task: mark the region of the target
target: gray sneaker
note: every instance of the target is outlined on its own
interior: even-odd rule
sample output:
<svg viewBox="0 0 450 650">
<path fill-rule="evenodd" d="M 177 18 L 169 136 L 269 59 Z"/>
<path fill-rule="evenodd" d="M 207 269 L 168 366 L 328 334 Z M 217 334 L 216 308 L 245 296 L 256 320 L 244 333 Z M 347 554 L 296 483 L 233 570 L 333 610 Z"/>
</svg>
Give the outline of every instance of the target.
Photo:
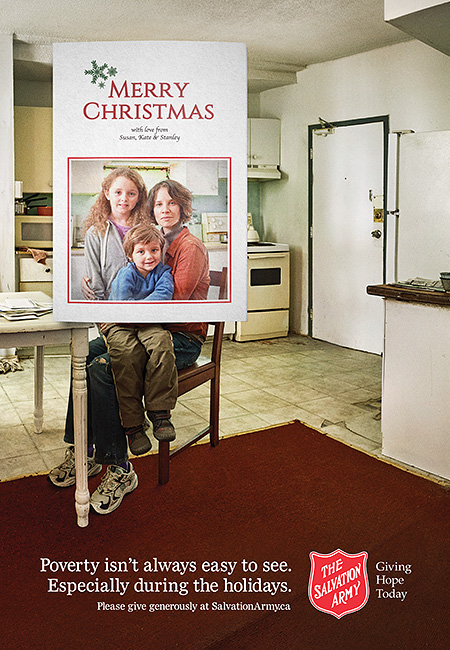
<svg viewBox="0 0 450 650">
<path fill-rule="evenodd" d="M 49 481 L 58 487 L 68 487 L 75 484 L 75 459 L 74 446 L 70 446 L 66 449 L 64 461 L 50 471 L 47 477 Z M 102 465 L 95 462 L 94 458 L 88 458 L 88 478 L 97 475 L 102 469 Z"/>
<path fill-rule="evenodd" d="M 132 454 L 136 456 L 144 454 L 151 450 L 152 446 L 151 442 L 145 432 L 143 427 L 135 427 L 132 429 L 126 431 L 128 442 L 129 448 Z"/>
<path fill-rule="evenodd" d="M 166 441 L 170 442 L 176 439 L 176 432 L 171 421 L 170 411 L 148 411 L 147 415 L 153 426 L 153 436 L 159 441 Z"/>
<path fill-rule="evenodd" d="M 135 489 L 138 484 L 138 477 L 130 462 L 128 472 L 121 467 L 113 465 L 109 465 L 105 474 L 100 484 L 90 498 L 90 502 L 93 509 L 100 514 L 109 514 L 119 507 L 125 495 Z"/>
</svg>

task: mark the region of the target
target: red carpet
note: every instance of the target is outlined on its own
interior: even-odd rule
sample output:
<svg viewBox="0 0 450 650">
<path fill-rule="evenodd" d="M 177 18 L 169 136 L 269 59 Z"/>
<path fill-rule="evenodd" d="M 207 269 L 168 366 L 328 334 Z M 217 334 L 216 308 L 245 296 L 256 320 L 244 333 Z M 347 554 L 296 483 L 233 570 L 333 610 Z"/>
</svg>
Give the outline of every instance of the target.
<svg viewBox="0 0 450 650">
<path fill-rule="evenodd" d="M 445 650 L 450 632 L 448 582 L 450 563 L 449 526 L 450 494 L 444 487 L 401 471 L 296 423 L 223 440 L 216 449 L 203 445 L 189 449 L 172 461 L 170 484 L 157 486 L 156 456 L 135 460 L 140 488 L 126 497 L 120 509 L 108 516 L 91 515 L 88 528 L 77 528 L 73 503 L 74 489 L 58 490 L 40 476 L 0 484 L 2 529 L 1 562 L 3 582 L 0 647 L 5 649 L 180 650 L 372 650 Z M 308 598 L 311 550 L 324 555 L 338 549 L 352 555 L 366 550 L 370 596 L 364 608 L 338 619 L 313 607 Z M 406 592 L 405 600 L 389 597 L 393 586 L 379 587 L 382 578 L 404 577 L 399 591 Z M 129 583 L 125 594 L 106 592 L 81 593 L 82 583 L 93 589 L 118 588 L 121 583 Z M 154 604 L 190 607 L 185 611 L 149 611 Z M 411 565 L 411 574 L 392 570 L 394 564 Z M 77 591 L 72 595 L 57 590 L 69 582 Z M 125 610 L 104 609 L 102 602 Z M 43 557 L 52 562 L 43 572 Z M 98 482 L 98 476 L 89 483 L 93 490 Z M 138 591 L 140 584 L 153 592 Z M 248 609 L 257 602 L 260 609 Z"/>
</svg>

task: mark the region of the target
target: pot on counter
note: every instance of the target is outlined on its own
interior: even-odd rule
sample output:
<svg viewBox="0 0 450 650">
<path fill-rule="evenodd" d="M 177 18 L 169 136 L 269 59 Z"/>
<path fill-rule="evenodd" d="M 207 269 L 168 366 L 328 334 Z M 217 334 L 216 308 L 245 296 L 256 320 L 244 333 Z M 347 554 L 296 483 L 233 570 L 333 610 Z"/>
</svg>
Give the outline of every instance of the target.
<svg viewBox="0 0 450 650">
<path fill-rule="evenodd" d="M 20 199 L 16 199 L 15 202 L 15 214 L 17 215 L 21 215 L 26 214 L 26 204 L 24 200 Z"/>
</svg>

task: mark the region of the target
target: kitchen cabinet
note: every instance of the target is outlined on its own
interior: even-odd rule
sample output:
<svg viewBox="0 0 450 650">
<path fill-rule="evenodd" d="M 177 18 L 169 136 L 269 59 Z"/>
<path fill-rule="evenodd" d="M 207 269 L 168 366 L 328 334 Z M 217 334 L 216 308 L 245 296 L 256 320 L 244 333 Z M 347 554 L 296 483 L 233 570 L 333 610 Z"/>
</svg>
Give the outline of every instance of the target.
<svg viewBox="0 0 450 650">
<path fill-rule="evenodd" d="M 53 258 L 51 255 L 47 256 L 45 265 L 35 261 L 31 254 L 27 253 L 16 253 L 16 276 L 17 290 L 22 292 L 29 291 L 42 291 L 52 298 L 53 280 Z"/>
<path fill-rule="evenodd" d="M 193 194 L 199 196 L 201 195 L 218 196 L 218 183 L 219 171 L 218 162 L 213 160 L 191 160 L 186 162 L 186 186 L 190 189 Z"/>
<path fill-rule="evenodd" d="M 390 285 L 374 285 L 367 288 L 368 294 L 384 297 L 385 319 L 385 334 L 383 358 L 382 411 L 381 427 L 382 431 L 382 455 L 394 459 L 446 479 L 450 480 L 450 438 L 448 434 L 448 425 L 450 418 L 450 402 L 448 398 L 448 388 L 450 380 L 449 360 L 450 354 L 450 297 L 448 293 L 418 290 Z"/>
<path fill-rule="evenodd" d="M 23 181 L 23 191 L 27 193 L 51 193 L 53 188 L 52 157 L 52 108 L 38 107 L 16 106 L 14 110 L 15 172 L 15 179 Z"/>
<path fill-rule="evenodd" d="M 227 244 L 218 242 L 205 243 L 208 252 L 209 264 L 209 270 L 222 271 L 223 267 L 229 267 L 229 252 Z M 208 299 L 217 300 L 219 293 L 218 287 L 210 287 L 208 295 Z"/>
<path fill-rule="evenodd" d="M 71 160 L 71 192 L 74 194 L 84 194 L 95 195 L 99 193 L 103 178 L 103 161 L 94 159 L 90 160 Z"/>
<path fill-rule="evenodd" d="M 247 156 L 248 160 L 248 178 L 257 178 L 272 174 L 271 178 L 279 178 L 280 174 L 278 167 L 280 163 L 280 120 L 269 118 L 249 118 L 248 123 Z"/>
<path fill-rule="evenodd" d="M 226 243 L 215 242 L 211 243 L 205 243 L 208 253 L 209 261 L 209 266 L 210 270 L 221 271 L 223 267 L 228 267 L 229 261 L 229 255 L 228 246 Z"/>
<path fill-rule="evenodd" d="M 71 296 L 73 300 L 85 300 L 81 291 L 81 282 L 82 278 L 85 274 L 85 261 L 84 248 L 73 248 L 71 251 Z"/>
</svg>

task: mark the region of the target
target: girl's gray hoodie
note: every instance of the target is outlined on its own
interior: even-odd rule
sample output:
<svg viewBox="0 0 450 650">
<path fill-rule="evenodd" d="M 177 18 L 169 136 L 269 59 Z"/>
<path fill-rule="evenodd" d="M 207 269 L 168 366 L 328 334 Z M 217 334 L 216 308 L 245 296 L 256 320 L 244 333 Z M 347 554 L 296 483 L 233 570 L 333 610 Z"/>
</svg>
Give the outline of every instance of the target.
<svg viewBox="0 0 450 650">
<path fill-rule="evenodd" d="M 88 229 L 85 239 L 85 268 L 86 274 L 90 279 L 89 285 L 94 291 L 96 296 L 96 300 L 108 300 L 112 282 L 120 269 L 126 265 L 128 261 L 124 251 L 119 233 L 112 223 L 108 220 L 106 230 L 104 234 L 100 235 L 93 225 Z"/>
</svg>

